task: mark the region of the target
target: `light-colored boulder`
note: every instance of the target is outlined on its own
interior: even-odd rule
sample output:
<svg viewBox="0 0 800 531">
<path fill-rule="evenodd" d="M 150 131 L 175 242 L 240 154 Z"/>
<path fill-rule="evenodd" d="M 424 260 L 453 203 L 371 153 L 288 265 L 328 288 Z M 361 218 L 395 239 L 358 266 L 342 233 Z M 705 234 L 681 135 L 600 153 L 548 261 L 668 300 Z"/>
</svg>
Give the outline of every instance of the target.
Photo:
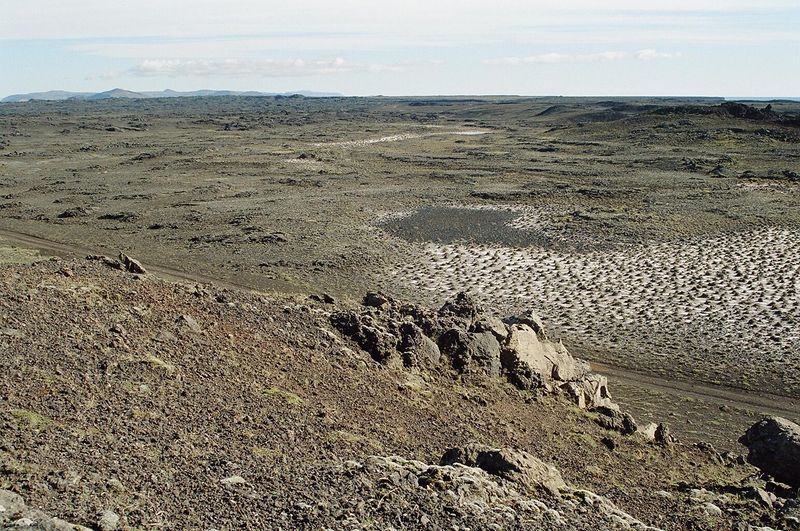
<svg viewBox="0 0 800 531">
<path fill-rule="evenodd" d="M 472 445 L 461 448 L 453 448 L 446 451 L 441 460 L 441 465 L 450 465 L 458 463 L 468 466 L 480 468 L 488 473 L 519 484 L 527 489 L 543 489 L 554 495 L 558 495 L 560 490 L 568 488 L 558 470 L 526 452 L 507 448 L 499 449 L 478 445 Z"/>
<path fill-rule="evenodd" d="M 524 324 L 517 324 L 510 327 L 509 334 L 506 341 L 502 358 L 504 368 L 511 370 L 518 368 L 520 363 L 527 365 L 536 373 L 540 374 L 545 380 L 553 380 L 567 382 L 580 379 L 588 372 L 588 366 L 584 361 L 574 359 L 561 342 L 556 343 L 542 338 L 529 326 Z"/>
<path fill-rule="evenodd" d="M 613 409 L 619 409 L 618 405 L 614 403 L 608 389 L 607 377 L 592 373 L 585 376 L 579 381 L 565 383 L 560 388 L 580 409 L 592 409 L 603 406 Z"/>
</svg>

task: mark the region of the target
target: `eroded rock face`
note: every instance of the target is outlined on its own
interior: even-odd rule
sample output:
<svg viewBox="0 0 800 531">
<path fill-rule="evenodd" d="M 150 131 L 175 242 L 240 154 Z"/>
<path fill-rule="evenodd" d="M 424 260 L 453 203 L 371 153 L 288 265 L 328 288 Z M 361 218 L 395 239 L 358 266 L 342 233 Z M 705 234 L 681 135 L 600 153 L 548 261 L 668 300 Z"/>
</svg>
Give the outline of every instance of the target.
<svg viewBox="0 0 800 531">
<path fill-rule="evenodd" d="M 615 409 L 620 409 L 613 401 L 609 391 L 606 377 L 593 373 L 585 376 L 579 381 L 565 383 L 560 388 L 580 409 L 592 409 L 603 406 Z"/>
<path fill-rule="evenodd" d="M 561 343 L 555 343 L 541 337 L 536 331 L 529 326 L 524 324 L 511 325 L 503 351 L 502 357 L 504 368 L 511 372 L 520 368 L 520 364 L 525 364 L 545 380 L 553 380 L 565 382 L 577 380 L 583 377 L 588 371 L 587 363 L 574 359 Z"/>
<path fill-rule="evenodd" d="M 372 358 L 380 363 L 391 366 L 399 366 L 401 362 L 400 354 L 397 349 L 398 338 L 382 326 L 370 315 L 363 315 L 350 311 L 336 312 L 331 317 L 332 324 L 341 332 L 349 336 L 357 342 L 361 348 L 370 354 Z"/>
<path fill-rule="evenodd" d="M 779 417 L 767 417 L 750 427 L 744 435 L 738 441 L 749 449 L 747 461 L 779 481 L 786 483 L 795 488 L 800 488 L 800 426 L 786 419 Z"/>
</svg>

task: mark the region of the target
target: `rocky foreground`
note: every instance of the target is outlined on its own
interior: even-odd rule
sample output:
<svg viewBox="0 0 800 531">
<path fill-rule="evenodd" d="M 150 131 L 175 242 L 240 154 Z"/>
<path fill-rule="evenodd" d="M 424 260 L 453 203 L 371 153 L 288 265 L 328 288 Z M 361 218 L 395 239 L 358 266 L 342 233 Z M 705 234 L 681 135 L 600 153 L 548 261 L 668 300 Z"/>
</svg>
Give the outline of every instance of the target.
<svg viewBox="0 0 800 531">
<path fill-rule="evenodd" d="M 2 266 L 0 274 L 0 527 L 19 529 L 128 528 L 407 529 L 792 529 L 800 528 L 799 427 L 784 419 L 765 419 L 741 437 L 748 456 L 717 453 L 709 444 L 685 445 L 673 439 L 665 425 L 640 426 L 613 402 L 605 380 L 549 337 L 534 313 L 499 320 L 463 294 L 437 311 L 370 294 L 360 304 L 340 303 L 324 295 L 301 299 L 161 281 L 150 276 L 136 260 L 96 257 L 83 261 L 47 261 L 28 266 Z"/>
</svg>

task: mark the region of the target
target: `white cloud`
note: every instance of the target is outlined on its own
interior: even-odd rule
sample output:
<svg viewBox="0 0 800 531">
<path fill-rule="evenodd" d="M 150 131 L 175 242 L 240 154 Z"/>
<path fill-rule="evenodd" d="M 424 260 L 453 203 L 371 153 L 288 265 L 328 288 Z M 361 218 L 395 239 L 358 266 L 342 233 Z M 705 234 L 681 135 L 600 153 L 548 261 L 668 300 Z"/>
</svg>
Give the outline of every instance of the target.
<svg viewBox="0 0 800 531">
<path fill-rule="evenodd" d="M 507 57 L 484 60 L 483 64 L 496 65 L 552 64 L 569 63 L 580 63 L 603 62 L 619 61 L 634 57 L 639 60 L 646 61 L 661 59 L 670 59 L 682 57 L 680 52 L 660 52 L 654 49 L 643 49 L 632 55 L 617 51 L 608 51 L 596 53 L 580 54 L 556 53 L 548 53 L 528 56 L 514 57 Z"/>
<path fill-rule="evenodd" d="M 133 75 L 147 77 L 293 77 L 361 72 L 376 73 L 401 70 L 400 66 L 393 65 L 371 64 L 349 62 L 342 58 L 337 58 L 332 60 L 307 61 L 302 59 L 284 60 L 224 59 L 187 60 L 181 59 L 149 59 L 142 61 L 129 71 Z"/>
<path fill-rule="evenodd" d="M 623 60 L 626 56 L 624 52 L 611 51 L 596 53 L 580 54 L 548 53 L 530 56 L 518 57 L 508 57 L 485 60 L 484 64 L 510 65 L 531 64 L 546 64 L 569 63 L 614 61 Z"/>
<path fill-rule="evenodd" d="M 637 52 L 636 55 L 637 59 L 647 61 L 657 59 L 668 59 L 679 58 L 682 54 L 679 52 L 660 52 L 656 50 L 652 49 L 644 49 Z"/>
</svg>

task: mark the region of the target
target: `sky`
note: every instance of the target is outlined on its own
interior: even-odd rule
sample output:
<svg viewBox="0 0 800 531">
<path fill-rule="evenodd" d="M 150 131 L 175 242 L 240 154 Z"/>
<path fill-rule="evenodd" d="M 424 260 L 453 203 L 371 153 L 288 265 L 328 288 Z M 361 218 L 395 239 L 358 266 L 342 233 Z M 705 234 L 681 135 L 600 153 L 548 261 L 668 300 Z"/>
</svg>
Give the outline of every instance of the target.
<svg viewBox="0 0 800 531">
<path fill-rule="evenodd" d="M 0 96 L 56 89 L 95 92 L 120 87 L 132 90 L 192 90 L 204 88 L 276 92 L 308 90 L 356 95 L 510 94 L 529 95 L 697 95 L 739 97 L 800 97 L 800 0 L 481 0 L 47 0 L 0 0 Z"/>
</svg>

